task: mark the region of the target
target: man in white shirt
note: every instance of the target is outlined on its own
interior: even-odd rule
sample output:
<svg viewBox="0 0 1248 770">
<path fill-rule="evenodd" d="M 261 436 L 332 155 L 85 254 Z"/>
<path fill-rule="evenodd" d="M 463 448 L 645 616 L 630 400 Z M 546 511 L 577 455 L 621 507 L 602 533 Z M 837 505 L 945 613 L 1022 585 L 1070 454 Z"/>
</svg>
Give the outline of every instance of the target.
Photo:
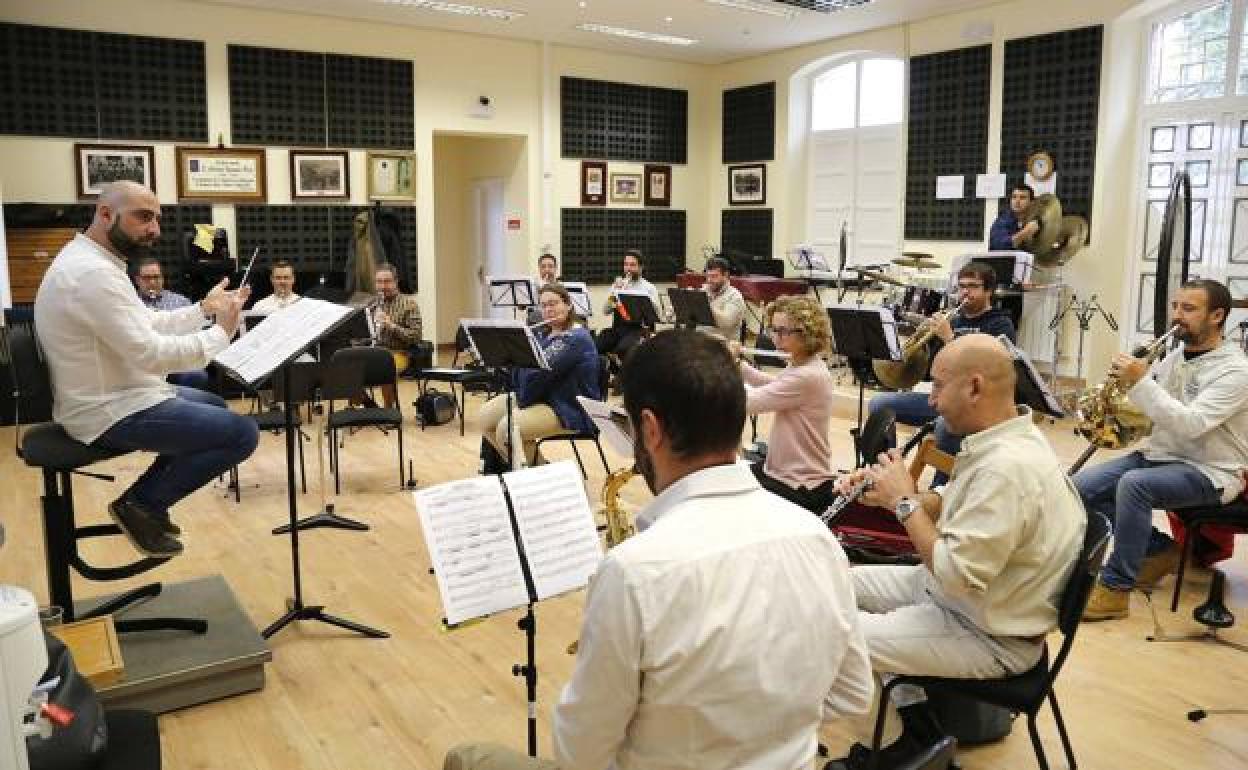
<svg viewBox="0 0 1248 770">
<path fill-rule="evenodd" d="M 847 559 L 835 538 L 807 511 L 761 489 L 747 465 L 735 462 L 745 415 L 745 390 L 739 373 L 723 343 L 696 331 L 661 332 L 637 350 L 622 376 L 624 400 L 636 439 L 635 465 L 657 497 L 637 518 L 651 523 L 640 533 L 609 551 L 589 588 L 575 671 L 554 712 L 553 741 L 557 764 L 530 759 L 496 745 L 471 744 L 451 749 L 444 769 L 568 768 L 632 770 L 642 768 L 808 768 L 813 766 L 820 723 L 842 715 L 863 713 L 870 705 L 874 688 L 853 602 Z"/>
<path fill-rule="evenodd" d="M 643 267 L 641 251 L 631 249 L 626 251 L 623 260 L 623 275 L 616 278 L 611 287 L 603 311 L 611 320 L 611 326 L 600 331 L 595 339 L 599 354 L 615 354 L 620 361 L 641 341 L 646 329 L 641 320 L 627 318 L 627 312 L 616 294 L 617 290 L 644 291 L 649 296 L 657 313 L 660 302 L 657 288 L 642 276 Z"/>
<path fill-rule="evenodd" d="M 539 290 L 542 286 L 558 282 L 558 266 L 556 257 L 549 253 L 544 253 L 539 257 L 538 264 L 539 270 L 537 282 L 537 287 Z"/>
<path fill-rule="evenodd" d="M 295 277 L 292 264 L 286 260 L 280 260 L 274 263 L 270 273 L 270 280 L 273 290 L 272 294 L 256 302 L 250 311 L 256 314 L 268 315 L 297 301 L 301 297 L 293 291 Z"/>
<path fill-rule="evenodd" d="M 111 183 L 101 194 L 91 226 L 62 249 L 45 274 L 37 294 L 34 311 L 37 331 L 49 367 L 54 395 L 53 419 L 75 440 L 104 448 L 156 452 L 156 461 L 107 509 L 136 549 L 150 557 L 167 558 L 181 553 L 180 530 L 169 518 L 169 509 L 178 501 L 250 455 L 257 443 L 255 422 L 230 411 L 217 395 L 165 383 L 168 373 L 205 366 L 215 354 L 226 348 L 237 327 L 247 288 L 228 293 L 225 279 L 199 303 L 162 313 L 145 307 L 126 277 L 126 260 L 143 257 L 160 236 L 160 206 L 152 191 L 134 182 Z M 214 314 L 215 324 L 203 328 Z"/>
<path fill-rule="evenodd" d="M 896 512 L 923 563 L 913 566 L 858 566 L 851 572 L 873 668 L 877 673 L 973 679 L 998 678 L 1027 671 L 1042 658 L 1045 635 L 1057 626 L 1057 605 L 1082 547 L 1087 517 L 1076 490 L 1026 408 L 1014 406 L 1015 372 L 1009 352 L 991 335 L 973 334 L 956 338 L 941 350 L 933 363 L 931 403 L 954 432 L 965 437 L 946 488 L 920 495 L 897 449 L 880 456 L 880 464 L 845 477 L 842 488 L 867 477 L 874 482 L 864 501 Z M 902 685 L 893 690 L 878 768 L 901 767 L 942 736 L 940 726 L 927 711 L 922 689 Z M 828 770 L 866 770 L 872 761 L 870 748 L 856 743 L 845 758 L 829 763 Z M 858 726 L 864 739 L 872 733 L 869 724 Z"/>
</svg>

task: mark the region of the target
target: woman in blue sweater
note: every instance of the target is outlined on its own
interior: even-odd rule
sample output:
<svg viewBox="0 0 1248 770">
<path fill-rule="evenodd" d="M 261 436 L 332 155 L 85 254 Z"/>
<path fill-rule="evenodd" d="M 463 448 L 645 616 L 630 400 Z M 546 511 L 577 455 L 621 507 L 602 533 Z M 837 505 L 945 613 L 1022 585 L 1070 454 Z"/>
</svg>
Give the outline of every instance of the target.
<svg viewBox="0 0 1248 770">
<path fill-rule="evenodd" d="M 591 432 L 592 422 L 576 400 L 578 395 L 599 400 L 602 396 L 599 389 L 599 358 L 589 331 L 581 325 L 572 305 L 570 295 L 561 284 L 544 285 L 539 292 L 539 302 L 547 332 L 539 340 L 550 366 L 548 370 L 521 368 L 512 371 L 511 386 L 514 392 L 512 418 L 513 444 L 518 452 L 513 467 L 536 464 L 536 440 L 565 432 Z M 507 397 L 504 393 L 485 403 L 478 416 L 483 436 L 482 448 L 483 471 L 489 473 L 498 470 L 497 466 L 507 455 Z"/>
</svg>

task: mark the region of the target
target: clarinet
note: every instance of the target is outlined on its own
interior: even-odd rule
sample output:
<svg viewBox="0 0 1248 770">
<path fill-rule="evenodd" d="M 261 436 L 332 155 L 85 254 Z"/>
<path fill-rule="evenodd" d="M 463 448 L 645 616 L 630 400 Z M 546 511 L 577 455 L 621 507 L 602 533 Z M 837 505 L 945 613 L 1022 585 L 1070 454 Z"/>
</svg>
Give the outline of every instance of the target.
<svg viewBox="0 0 1248 770">
<path fill-rule="evenodd" d="M 865 478 L 854 485 L 845 493 L 837 496 L 824 512 L 819 516 L 824 524 L 830 524 L 840 512 L 860 498 L 873 487 L 873 481 L 869 478 Z M 936 421 L 934 419 L 921 426 L 918 430 L 903 446 L 901 450 L 902 458 L 911 451 L 929 434 L 934 430 Z"/>
</svg>

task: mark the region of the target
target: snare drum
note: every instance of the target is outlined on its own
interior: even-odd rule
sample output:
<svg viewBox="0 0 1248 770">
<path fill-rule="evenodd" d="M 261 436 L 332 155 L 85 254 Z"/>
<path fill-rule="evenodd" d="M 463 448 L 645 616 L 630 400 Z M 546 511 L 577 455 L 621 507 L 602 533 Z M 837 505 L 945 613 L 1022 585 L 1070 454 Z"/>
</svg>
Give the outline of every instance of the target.
<svg viewBox="0 0 1248 770">
<path fill-rule="evenodd" d="M 915 286 L 906 287 L 903 299 L 903 310 L 908 313 L 925 316 L 930 316 L 940 310 L 945 300 L 945 295 L 943 291 Z"/>
</svg>

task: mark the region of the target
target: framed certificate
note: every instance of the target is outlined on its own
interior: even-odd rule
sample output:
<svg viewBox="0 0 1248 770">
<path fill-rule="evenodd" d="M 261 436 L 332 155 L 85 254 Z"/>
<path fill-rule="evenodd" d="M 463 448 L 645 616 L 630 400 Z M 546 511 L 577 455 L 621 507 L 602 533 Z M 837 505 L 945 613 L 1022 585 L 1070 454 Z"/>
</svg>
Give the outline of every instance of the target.
<svg viewBox="0 0 1248 770">
<path fill-rule="evenodd" d="M 204 148 L 178 146 L 176 150 L 178 199 L 183 200 L 199 200 L 233 202 L 263 202 L 267 201 L 265 162 L 265 150 L 261 148 Z"/>
</svg>

